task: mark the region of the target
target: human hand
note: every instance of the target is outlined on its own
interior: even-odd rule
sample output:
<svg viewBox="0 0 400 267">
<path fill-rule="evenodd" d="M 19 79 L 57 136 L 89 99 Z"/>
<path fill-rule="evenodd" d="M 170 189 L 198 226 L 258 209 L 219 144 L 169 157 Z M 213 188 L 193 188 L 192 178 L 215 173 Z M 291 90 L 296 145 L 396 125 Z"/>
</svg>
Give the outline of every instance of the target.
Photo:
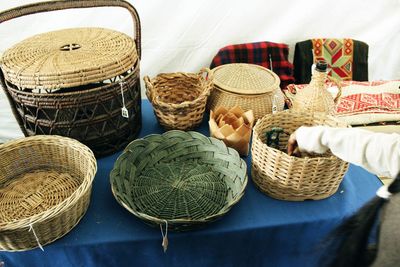
<svg viewBox="0 0 400 267">
<path fill-rule="evenodd" d="M 288 142 L 287 152 L 289 156 L 296 156 L 300 157 L 301 155 L 296 138 L 296 136 L 295 132 L 290 135 Z"/>
</svg>

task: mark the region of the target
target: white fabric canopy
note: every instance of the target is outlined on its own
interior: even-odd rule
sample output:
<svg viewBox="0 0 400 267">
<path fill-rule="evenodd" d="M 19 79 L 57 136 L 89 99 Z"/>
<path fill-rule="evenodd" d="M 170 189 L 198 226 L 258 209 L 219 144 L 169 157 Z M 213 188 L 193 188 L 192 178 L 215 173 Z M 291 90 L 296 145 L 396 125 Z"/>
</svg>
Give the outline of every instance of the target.
<svg viewBox="0 0 400 267">
<path fill-rule="evenodd" d="M 275 1 L 257 0 L 225 0 L 215 1 L 171 0 L 167 1 L 157 0 L 130 0 L 139 13 L 142 25 L 142 47 L 141 76 L 148 75 L 152 77 L 162 72 L 188 71 L 197 72 L 202 66 L 209 66 L 212 58 L 220 48 L 229 44 L 262 41 L 280 42 L 289 44 L 290 50 L 289 60 L 292 61 L 295 43 L 306 39 L 326 37 L 333 38 L 351 38 L 366 42 L 369 46 L 369 80 L 387 80 L 400 79 L 400 0 L 377 1 L 373 0 L 356 0 L 352 1 L 340 0 L 333 1 L 307 0 L 294 1 L 286 0 Z M 4 52 L 8 47 L 34 34 L 65 28 L 92 26 L 109 28 L 132 34 L 132 24 L 128 12 L 120 8 L 99 8 L 62 11 L 29 16 L 0 24 L 0 52 Z M 0 141 L 17 137 L 22 135 L 9 107 L 3 92 L 0 92 Z M 0 1 L 0 10 L 2 10 L 38 1 L 24 0 Z"/>
</svg>

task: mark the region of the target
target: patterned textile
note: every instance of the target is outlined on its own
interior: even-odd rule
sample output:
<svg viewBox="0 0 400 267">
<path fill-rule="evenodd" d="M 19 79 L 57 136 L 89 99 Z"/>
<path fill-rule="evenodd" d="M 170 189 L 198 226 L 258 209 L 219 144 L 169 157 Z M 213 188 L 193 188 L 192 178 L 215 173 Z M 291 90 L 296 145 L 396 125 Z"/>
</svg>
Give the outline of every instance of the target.
<svg viewBox="0 0 400 267">
<path fill-rule="evenodd" d="M 317 57 L 319 59 L 323 58 L 327 60 L 332 69 L 331 75 L 335 78 L 340 78 L 341 80 L 368 81 L 368 52 L 369 48 L 367 44 L 361 41 L 350 39 L 310 39 L 301 42 L 297 42 L 295 46 L 293 65 L 294 65 L 294 76 L 296 84 L 308 84 L 311 79 L 311 67 Z"/>
<path fill-rule="evenodd" d="M 400 95 L 393 93 L 388 93 L 370 94 L 366 93 L 364 94 L 357 94 L 346 96 L 341 98 L 337 106 L 336 112 L 341 115 L 348 114 L 354 114 L 377 113 L 381 112 L 386 113 L 393 113 L 395 114 L 400 112 Z"/>
<path fill-rule="evenodd" d="M 250 43 L 230 45 L 220 49 L 211 62 L 210 69 L 220 65 L 232 63 L 248 63 L 260 65 L 266 68 L 270 69 L 278 75 L 281 81 L 280 87 L 284 88 L 289 84 L 294 83 L 293 70 L 293 65 L 288 60 L 288 54 L 289 50 L 288 45 L 280 43 L 266 42 L 258 42 L 254 43 Z M 271 66 L 271 61 L 272 63 L 272 69 Z"/>
<path fill-rule="evenodd" d="M 336 106 L 336 115 L 348 123 L 354 125 L 370 125 L 375 123 L 386 124 L 391 121 L 396 122 L 400 121 L 400 93 L 399 89 L 400 85 L 400 81 L 380 81 L 366 82 L 346 81 L 342 83 L 342 94 Z M 285 95 L 287 104 L 290 108 L 291 103 L 295 96 L 297 91 L 304 89 L 309 84 L 294 85 L 296 84 L 290 84 L 283 91 Z M 331 82 L 326 82 L 327 88 L 337 86 Z"/>
<path fill-rule="evenodd" d="M 335 78 L 339 78 L 346 81 L 352 80 L 353 53 L 354 50 L 353 41 L 352 39 L 312 39 L 314 60 L 314 63 L 320 60 L 325 60 L 329 64 L 330 70 L 329 75 Z"/>
</svg>

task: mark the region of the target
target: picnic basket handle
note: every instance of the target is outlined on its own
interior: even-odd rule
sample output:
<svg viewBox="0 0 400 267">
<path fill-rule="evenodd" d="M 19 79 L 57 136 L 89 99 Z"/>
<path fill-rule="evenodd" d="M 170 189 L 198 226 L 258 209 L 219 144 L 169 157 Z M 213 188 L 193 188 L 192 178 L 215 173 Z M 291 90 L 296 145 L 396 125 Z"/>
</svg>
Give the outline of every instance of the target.
<svg viewBox="0 0 400 267">
<path fill-rule="evenodd" d="M 4 11 L 0 13 L 0 24 L 6 21 L 12 20 L 12 19 L 28 15 L 45 12 L 61 10 L 77 8 L 83 8 L 106 7 L 121 7 L 127 9 L 132 16 L 134 29 L 134 34 L 133 34 L 139 59 L 141 58 L 141 31 L 140 20 L 138 14 L 136 10 L 131 4 L 126 1 L 122 0 L 57 0 L 55 1 L 51 1 L 34 3 L 17 7 Z"/>
</svg>

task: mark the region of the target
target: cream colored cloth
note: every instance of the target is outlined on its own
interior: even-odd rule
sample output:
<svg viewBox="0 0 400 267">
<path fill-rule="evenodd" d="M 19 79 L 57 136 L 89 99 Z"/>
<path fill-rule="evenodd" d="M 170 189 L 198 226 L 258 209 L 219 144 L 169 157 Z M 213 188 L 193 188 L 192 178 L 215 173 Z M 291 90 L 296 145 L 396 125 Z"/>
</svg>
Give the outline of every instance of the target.
<svg viewBox="0 0 400 267">
<path fill-rule="evenodd" d="M 296 130 L 296 138 L 301 151 L 317 153 L 323 153 L 330 149 L 334 155 L 350 163 L 360 166 L 377 175 L 394 178 L 398 173 L 400 169 L 400 135 L 396 133 L 389 134 L 383 133 L 378 133 L 356 128 L 334 128 L 323 126 L 305 127 L 303 126 Z"/>
</svg>

